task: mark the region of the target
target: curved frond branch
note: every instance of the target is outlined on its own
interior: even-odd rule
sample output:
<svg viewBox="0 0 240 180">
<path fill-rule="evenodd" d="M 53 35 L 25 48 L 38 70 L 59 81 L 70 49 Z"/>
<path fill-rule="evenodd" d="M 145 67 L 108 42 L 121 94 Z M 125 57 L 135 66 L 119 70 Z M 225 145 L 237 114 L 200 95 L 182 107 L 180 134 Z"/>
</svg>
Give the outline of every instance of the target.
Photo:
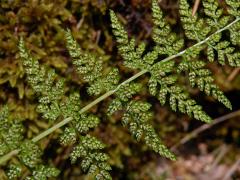
<svg viewBox="0 0 240 180">
<path fill-rule="evenodd" d="M 190 48 L 198 47 L 209 42 L 211 38 L 220 33 L 235 26 L 237 24 L 239 24 L 240 19 L 239 14 L 233 14 L 238 16 L 235 16 L 235 20 L 234 20 L 225 26 L 219 29 L 215 32 L 207 37 L 200 40 L 199 42 L 192 46 L 182 51 L 168 57 L 154 64 L 157 64 L 170 61 L 187 53 Z M 80 110 L 80 114 L 85 112 L 92 108 L 92 107 L 108 97 L 114 94 L 120 88 L 124 85 L 136 79 L 149 71 L 149 69 L 144 69 L 115 87 L 114 89 L 107 92 L 96 99 Z M 74 118 L 69 117 L 62 120 L 54 125 L 50 128 L 41 133 L 34 138 L 33 137 L 32 141 L 36 142 L 47 136 L 53 132 L 57 129 L 60 128 L 65 125 L 74 120 L 72 119 Z M 11 158 L 13 156 L 18 154 L 20 150 L 16 149 L 14 150 L 13 150 L 7 154 L 3 155 L 0 159 L 0 165 L 1 165 Z M 22 42 L 24 41 L 20 40 L 19 49 L 20 49 L 20 53 L 23 59 L 30 59 L 27 54 Z M 123 39 L 123 43 L 129 43 L 127 35 L 124 30 L 125 29 L 122 29 Z M 235 7 L 239 8 L 239 3 L 238 5 L 236 1 L 232 1 L 228 0 L 228 5 L 230 6 L 233 4 L 238 6 Z M 36 62 L 33 62 L 29 61 L 25 66 L 34 65 L 33 67 L 36 68 Z M 117 20 L 112 11 L 111 10 L 112 22 L 117 22 Z M 188 16 L 189 13 L 191 16 L 191 11 L 187 12 L 189 10 L 185 8 L 187 10 L 185 15 Z M 41 81 L 41 78 L 40 80 L 31 82 L 35 85 L 37 84 L 35 83 Z M 115 29 L 122 28 L 119 25 L 114 27 Z M 234 13 L 239 13 L 239 11 L 235 9 Z M 116 35 L 121 36 L 120 32 Z M 185 0 L 180 1 L 185 3 Z M 125 52 L 129 52 L 128 50 L 124 51 Z M 196 40 L 196 37 L 192 38 Z M 33 64 L 28 64 L 31 62 Z M 187 18 L 186 21 L 188 21 Z"/>
</svg>

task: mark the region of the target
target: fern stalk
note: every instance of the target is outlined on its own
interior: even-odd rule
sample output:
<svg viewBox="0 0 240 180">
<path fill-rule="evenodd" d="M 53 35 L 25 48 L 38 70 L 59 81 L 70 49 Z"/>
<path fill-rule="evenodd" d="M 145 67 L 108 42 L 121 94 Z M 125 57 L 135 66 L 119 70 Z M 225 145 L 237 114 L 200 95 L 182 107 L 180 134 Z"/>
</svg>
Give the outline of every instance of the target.
<svg viewBox="0 0 240 180">
<path fill-rule="evenodd" d="M 140 72 L 136 74 L 130 78 L 120 84 L 113 90 L 109 91 L 93 101 L 94 102 L 89 103 L 89 104 L 82 108 L 80 112 L 81 114 L 85 112 L 91 108 L 95 105 L 102 101 L 108 97 L 112 95 L 119 89 L 126 84 L 127 84 L 132 81 L 136 79 L 147 72 L 148 71 L 140 71 Z M 71 121 L 72 121 L 72 118 L 70 117 L 61 121 L 45 131 L 40 134 L 31 140 L 34 142 L 36 142 L 47 136 L 59 128 L 62 127 Z M 0 165 L 1 163 L 1 158 L 0 160 Z"/>
<path fill-rule="evenodd" d="M 131 82 L 149 71 L 145 70 L 143 70 L 126 80 L 120 84 L 113 90 L 107 92 L 101 96 L 96 99 L 92 102 L 87 105 L 80 110 L 80 113 L 83 113 L 87 111 L 95 105 L 112 95 L 116 92 L 123 86 Z M 200 46 L 203 44 L 204 44 L 210 40 L 213 36 L 222 32 L 228 29 L 235 24 L 240 20 L 240 18 L 239 17 L 224 27 L 218 30 L 214 33 L 209 36 L 205 39 L 186 49 L 174 55 L 168 57 L 159 62 L 160 63 L 166 62 L 171 60 L 177 57 L 181 56 L 186 53 L 188 49 Z M 57 129 L 67 124 L 73 120 L 71 117 L 69 117 L 64 119 L 50 128 L 41 133 L 32 139 L 33 142 L 37 142 L 43 138 L 47 136 L 53 132 Z M 18 154 L 20 150 L 16 149 L 1 157 L 0 160 L 0 165 L 4 164 L 4 163 L 12 157 Z"/>
</svg>

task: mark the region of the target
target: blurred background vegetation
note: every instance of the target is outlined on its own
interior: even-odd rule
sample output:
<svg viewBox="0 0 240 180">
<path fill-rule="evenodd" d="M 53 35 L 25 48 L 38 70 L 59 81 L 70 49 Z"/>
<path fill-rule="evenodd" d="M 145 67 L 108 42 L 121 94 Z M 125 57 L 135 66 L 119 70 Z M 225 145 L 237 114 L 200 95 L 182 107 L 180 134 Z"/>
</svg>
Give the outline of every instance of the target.
<svg viewBox="0 0 240 180">
<path fill-rule="evenodd" d="M 51 126 L 36 111 L 36 99 L 30 87 L 26 84 L 25 75 L 19 58 L 17 45 L 20 36 L 23 36 L 28 46 L 40 63 L 56 69 L 57 73 L 66 78 L 69 90 L 81 90 L 82 98 L 86 104 L 94 99 L 86 94 L 86 84 L 75 72 L 65 46 L 63 29 L 69 28 L 83 49 L 96 52 L 104 59 L 106 68 L 110 66 L 115 66 L 120 68 L 123 80 L 135 73 L 123 67 L 123 61 L 117 52 L 116 43 L 111 31 L 109 15 L 109 9 L 113 9 L 124 24 L 130 35 L 140 41 L 145 41 L 149 44 L 153 43 L 150 37 L 152 28 L 151 13 L 151 0 L 0 0 L 0 105 L 8 104 L 11 111 L 12 118 L 16 118 L 23 122 L 26 128 L 26 135 L 29 139 Z M 229 118 L 224 115 L 232 113 L 211 98 L 205 96 L 196 90 L 191 90 L 192 95 L 203 106 L 205 111 L 214 118 L 224 116 L 224 121 L 215 125 L 200 133 L 194 138 L 180 141 L 196 128 L 204 129 L 203 124 L 179 113 L 174 113 L 167 107 L 161 107 L 157 100 L 143 92 L 140 97 L 152 103 L 155 114 L 154 125 L 163 141 L 168 147 L 172 147 L 179 158 L 176 162 L 171 162 L 150 151 L 140 143 L 136 143 L 127 130 L 121 126 L 121 113 L 116 113 L 114 117 L 110 118 L 106 116 L 106 108 L 108 100 L 102 102 L 92 109 L 92 112 L 97 112 L 103 122 L 93 133 L 109 146 L 106 150 L 111 157 L 112 175 L 114 179 L 142 179 L 146 180 L 175 179 L 221 179 L 228 174 L 227 178 L 240 179 L 240 122 L 240 112 L 240 75 L 239 70 L 226 66 L 222 68 L 216 64 L 211 64 L 209 68 L 213 71 L 217 83 L 232 102 L 235 113 Z M 72 147 L 61 147 L 56 140 L 61 129 L 39 142 L 44 149 L 44 160 L 63 171 L 58 179 L 87 179 L 81 171 L 79 164 L 71 165 L 68 156 Z M 176 32 L 182 37 L 183 31 L 180 24 L 177 1 L 173 0 L 162 0 L 159 4 L 165 13 L 167 20 Z M 0 180 L 5 178 L 4 171 L 0 169 Z M 146 84 L 146 76 L 138 80 Z"/>
</svg>

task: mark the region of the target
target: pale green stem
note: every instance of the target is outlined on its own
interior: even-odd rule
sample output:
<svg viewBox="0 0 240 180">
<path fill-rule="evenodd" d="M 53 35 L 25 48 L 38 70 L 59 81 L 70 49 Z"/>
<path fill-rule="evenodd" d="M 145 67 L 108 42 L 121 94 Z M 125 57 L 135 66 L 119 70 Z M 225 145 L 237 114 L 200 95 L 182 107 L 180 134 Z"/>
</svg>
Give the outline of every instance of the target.
<svg viewBox="0 0 240 180">
<path fill-rule="evenodd" d="M 103 100 L 112 95 L 121 87 L 126 84 L 136 79 L 149 71 L 145 70 L 142 70 L 130 78 L 120 84 L 113 90 L 109 91 L 98 98 L 89 104 L 84 107 L 80 110 L 80 113 L 84 113 L 85 112 Z M 179 53 L 166 58 L 159 62 L 160 63 L 169 61 L 177 57 L 181 56 L 186 53 L 187 50 L 191 48 L 199 46 L 207 42 L 212 37 L 216 34 L 220 33 L 225 30 L 229 28 L 240 20 L 240 17 L 238 17 L 232 22 L 226 26 L 221 29 L 220 29 L 208 37 L 204 40 L 199 42 L 192 46 L 180 52 Z M 38 135 L 31 140 L 34 142 L 36 142 L 40 140 L 53 132 L 57 129 L 65 125 L 71 121 L 72 121 L 72 118 L 70 117 L 63 120 L 56 124 L 52 127 L 46 130 Z M 7 161 L 8 160 L 13 156 L 18 154 L 19 152 L 19 150 L 14 150 L 9 153 L 5 155 L 0 158 L 0 165 Z"/>
<path fill-rule="evenodd" d="M 85 112 L 103 100 L 115 93 L 119 88 L 132 81 L 139 77 L 147 72 L 148 71 L 140 71 L 140 72 L 136 74 L 130 78 L 120 84 L 113 90 L 109 91 L 98 98 L 92 102 L 81 109 L 80 112 L 81 114 Z M 48 135 L 55 131 L 57 129 L 65 125 L 71 121 L 72 121 L 72 116 L 61 121 L 50 128 L 41 133 L 32 139 L 33 142 L 37 142 Z M 18 154 L 19 152 L 19 150 L 14 150 L 9 153 L 5 155 L 0 158 L 0 165 L 7 161 L 8 160 L 13 156 Z"/>
<path fill-rule="evenodd" d="M 5 155 L 0 158 L 0 165 L 1 165 L 12 157 L 18 154 L 19 152 L 19 150 L 17 149 L 15 150 L 14 150 Z"/>
</svg>

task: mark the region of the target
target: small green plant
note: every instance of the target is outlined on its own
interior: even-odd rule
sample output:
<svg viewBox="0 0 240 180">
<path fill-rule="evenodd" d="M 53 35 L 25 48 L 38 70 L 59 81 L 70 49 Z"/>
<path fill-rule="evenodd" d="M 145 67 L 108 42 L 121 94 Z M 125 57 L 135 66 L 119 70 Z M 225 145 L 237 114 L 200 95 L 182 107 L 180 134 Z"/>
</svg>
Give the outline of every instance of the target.
<svg viewBox="0 0 240 180">
<path fill-rule="evenodd" d="M 7 171 L 7 175 L 9 179 L 16 179 L 22 176 L 22 168 L 28 168 L 28 170 L 32 172 L 32 175 L 25 178 L 28 180 L 39 179 L 43 180 L 49 177 L 55 177 L 59 174 L 59 170 L 55 168 L 48 165 L 44 165 L 41 159 L 42 152 L 39 146 L 34 143 L 35 142 L 24 138 L 24 126 L 18 121 L 10 118 L 9 113 L 8 107 L 4 106 L 1 110 L 0 115 L 0 155 L 6 158 L 8 158 L 5 154 L 11 151 L 10 156 L 17 154 L 20 162 L 13 161 L 10 165 Z M 4 159 L 1 160 L 4 161 Z"/>
<path fill-rule="evenodd" d="M 176 159 L 175 155 L 168 149 L 155 131 L 151 123 L 153 115 L 150 104 L 144 100 L 135 99 L 134 96 L 142 92 L 142 84 L 133 81 L 145 74 L 149 74 L 148 83 L 149 93 L 157 98 L 162 105 L 168 104 L 173 111 L 179 111 L 201 121 L 210 123 L 211 119 L 190 95 L 186 87 L 189 83 L 192 88 L 196 88 L 213 97 L 230 109 L 233 109 L 230 102 L 216 84 L 209 69 L 206 68 L 206 62 L 198 58 L 201 53 L 205 53 L 209 62 L 218 61 L 220 65 L 225 65 L 227 61 L 230 66 L 240 66 L 239 38 L 240 22 L 240 3 L 236 0 L 225 0 L 228 7 L 228 15 L 224 14 L 217 1 L 213 0 L 203 0 L 203 5 L 205 17 L 193 16 L 187 0 L 179 0 L 179 10 L 182 24 L 186 38 L 192 41 L 192 45 L 188 47 L 184 42 L 184 38 L 179 36 L 172 31 L 170 26 L 164 19 L 163 13 L 158 5 L 157 0 L 152 0 L 153 27 L 152 38 L 155 43 L 154 47 L 148 48 L 144 42 L 137 44 L 135 38 L 130 38 L 114 12 L 110 10 L 113 33 L 117 40 L 119 52 L 124 60 L 124 67 L 140 71 L 128 79 L 120 83 L 121 75 L 116 67 L 104 70 L 103 59 L 93 52 L 85 52 L 73 37 L 69 29 L 65 31 L 66 46 L 78 73 L 84 81 L 88 83 L 87 91 L 90 96 L 100 96 L 83 108 L 79 91 L 75 90 L 67 91 L 64 81 L 53 69 L 40 65 L 38 61 L 34 59 L 26 47 L 22 38 L 20 39 L 19 46 L 20 55 L 28 82 L 38 97 L 38 104 L 37 111 L 53 126 L 31 140 L 25 140 L 22 134 L 24 129 L 22 125 L 13 121 L 8 121 L 7 111 L 4 107 L 0 116 L 0 156 L 0 165 L 9 160 L 14 154 L 18 156 L 19 162 L 12 162 L 9 168 L 8 177 L 13 179 L 21 176 L 20 162 L 32 170 L 33 177 L 27 179 L 47 179 L 47 177 L 55 177 L 59 172 L 54 168 L 40 164 L 41 150 L 35 143 L 53 132 L 57 129 L 65 126 L 62 134 L 59 138 L 59 142 L 65 146 L 69 145 L 73 146 L 70 158 L 73 164 L 80 158 L 82 170 L 90 174 L 97 179 L 111 179 L 109 157 L 103 150 L 107 146 L 89 132 L 102 121 L 95 115 L 87 112 L 92 107 L 110 96 L 114 97 L 109 105 L 107 114 L 111 116 L 114 112 L 121 110 L 123 112 L 122 123 L 137 141 L 143 141 L 149 148 L 163 156 L 172 160 Z M 187 74 L 188 84 L 179 80 L 183 77 L 183 73 Z M 225 31 L 229 31 L 229 40 L 222 36 Z M 162 60 L 158 57 L 167 57 Z"/>
</svg>

